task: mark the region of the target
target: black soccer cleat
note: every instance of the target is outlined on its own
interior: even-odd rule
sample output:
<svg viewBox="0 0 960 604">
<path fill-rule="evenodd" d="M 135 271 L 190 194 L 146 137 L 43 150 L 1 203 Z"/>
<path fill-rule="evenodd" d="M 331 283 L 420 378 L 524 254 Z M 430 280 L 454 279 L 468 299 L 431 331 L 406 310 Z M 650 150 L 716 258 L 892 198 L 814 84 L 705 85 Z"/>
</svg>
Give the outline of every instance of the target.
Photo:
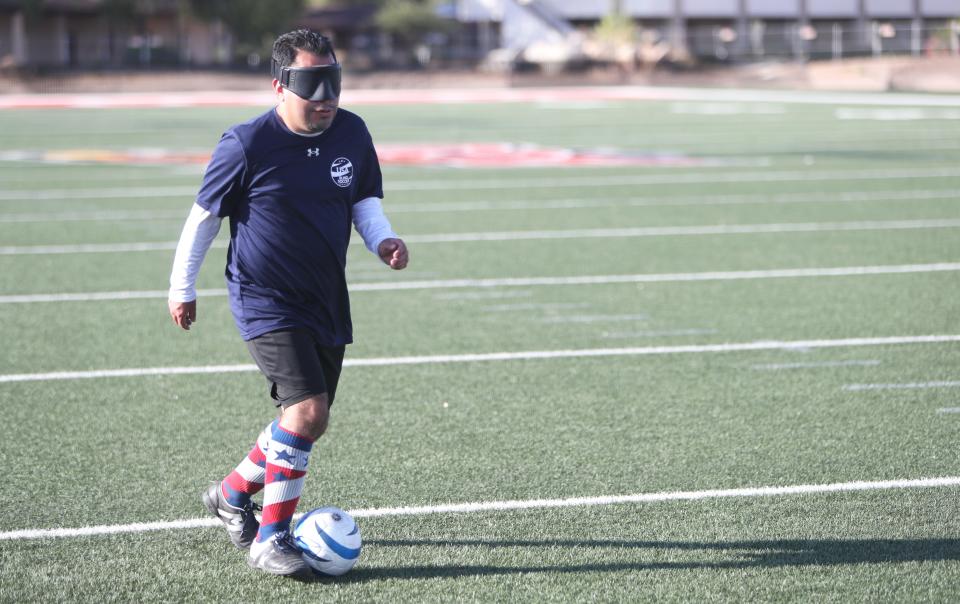
<svg viewBox="0 0 960 604">
<path fill-rule="evenodd" d="M 252 568 L 262 570 L 270 574 L 305 579 L 311 579 L 313 575 L 312 571 L 303 558 L 302 552 L 296 545 L 291 534 L 286 531 L 272 535 L 262 542 L 255 542 L 250 549 L 248 563 Z"/>
<path fill-rule="evenodd" d="M 230 505 L 222 495 L 221 481 L 211 484 L 202 494 L 202 500 L 207 510 L 214 516 L 222 521 L 233 544 L 239 549 L 249 549 L 256 536 L 260 525 L 255 515 L 256 511 L 261 510 L 260 506 L 251 501 L 241 508 Z"/>
</svg>

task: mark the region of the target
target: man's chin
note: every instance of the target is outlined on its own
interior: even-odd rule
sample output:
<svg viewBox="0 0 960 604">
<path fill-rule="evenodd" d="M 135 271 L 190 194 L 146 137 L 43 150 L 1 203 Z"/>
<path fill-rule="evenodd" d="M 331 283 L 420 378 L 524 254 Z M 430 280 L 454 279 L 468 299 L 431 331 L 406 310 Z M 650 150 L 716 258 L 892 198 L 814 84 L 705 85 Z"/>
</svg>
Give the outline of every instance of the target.
<svg viewBox="0 0 960 604">
<path fill-rule="evenodd" d="M 312 131 L 322 131 L 328 129 L 332 123 L 337 112 L 332 112 L 329 116 L 325 117 L 321 117 L 311 124 Z"/>
<path fill-rule="evenodd" d="M 309 128 L 312 133 L 317 133 L 322 132 L 329 128 L 333 120 L 325 120 L 323 121 L 310 124 Z"/>
</svg>

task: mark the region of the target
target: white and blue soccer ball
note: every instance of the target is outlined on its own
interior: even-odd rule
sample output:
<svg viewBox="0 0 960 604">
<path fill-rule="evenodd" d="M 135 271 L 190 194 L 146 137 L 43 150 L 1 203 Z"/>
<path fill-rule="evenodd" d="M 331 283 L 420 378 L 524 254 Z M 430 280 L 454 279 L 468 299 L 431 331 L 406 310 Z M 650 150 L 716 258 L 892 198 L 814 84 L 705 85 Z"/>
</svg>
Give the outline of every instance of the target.
<svg viewBox="0 0 960 604">
<path fill-rule="evenodd" d="M 297 524 L 293 532 L 295 542 L 302 551 L 305 562 L 319 575 L 332 576 L 342 575 L 352 569 L 359 559 L 362 543 L 359 528 L 353 518 L 343 510 L 333 506 L 313 509 L 303 516 Z"/>
</svg>

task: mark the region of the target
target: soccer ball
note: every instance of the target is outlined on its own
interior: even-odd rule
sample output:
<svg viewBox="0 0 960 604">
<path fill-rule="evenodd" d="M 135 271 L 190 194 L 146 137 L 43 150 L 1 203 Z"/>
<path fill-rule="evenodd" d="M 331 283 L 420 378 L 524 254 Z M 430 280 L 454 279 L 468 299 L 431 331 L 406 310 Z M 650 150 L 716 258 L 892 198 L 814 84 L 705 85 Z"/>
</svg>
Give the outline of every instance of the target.
<svg viewBox="0 0 960 604">
<path fill-rule="evenodd" d="M 319 575 L 338 576 L 347 572 L 357 563 L 361 550 L 361 537 L 359 528 L 353 518 L 343 510 L 333 506 L 315 509 L 304 515 L 297 524 L 293 532 L 295 542 L 302 551 L 305 562 Z"/>
</svg>

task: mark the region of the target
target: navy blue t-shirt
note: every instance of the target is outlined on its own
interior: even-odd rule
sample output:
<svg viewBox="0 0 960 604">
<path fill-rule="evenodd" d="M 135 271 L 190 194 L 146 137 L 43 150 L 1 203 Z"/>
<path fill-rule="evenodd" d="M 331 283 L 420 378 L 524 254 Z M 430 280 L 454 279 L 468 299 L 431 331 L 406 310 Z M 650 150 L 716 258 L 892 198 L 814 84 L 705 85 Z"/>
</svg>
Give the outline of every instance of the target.
<svg viewBox="0 0 960 604">
<path fill-rule="evenodd" d="M 340 346 L 352 342 L 352 328 L 345 275 L 346 257 L 351 232 L 353 204 L 368 197 L 383 197 L 380 167 L 370 135 L 361 117 L 339 108 L 331 126 L 319 136 L 304 136 L 293 133 L 283 123 L 274 108 L 257 118 L 229 129 L 214 150 L 196 202 L 213 214 L 230 219 L 230 241 L 225 272 L 232 312 L 244 341 L 284 328 L 307 328 L 322 346 Z"/>
</svg>

